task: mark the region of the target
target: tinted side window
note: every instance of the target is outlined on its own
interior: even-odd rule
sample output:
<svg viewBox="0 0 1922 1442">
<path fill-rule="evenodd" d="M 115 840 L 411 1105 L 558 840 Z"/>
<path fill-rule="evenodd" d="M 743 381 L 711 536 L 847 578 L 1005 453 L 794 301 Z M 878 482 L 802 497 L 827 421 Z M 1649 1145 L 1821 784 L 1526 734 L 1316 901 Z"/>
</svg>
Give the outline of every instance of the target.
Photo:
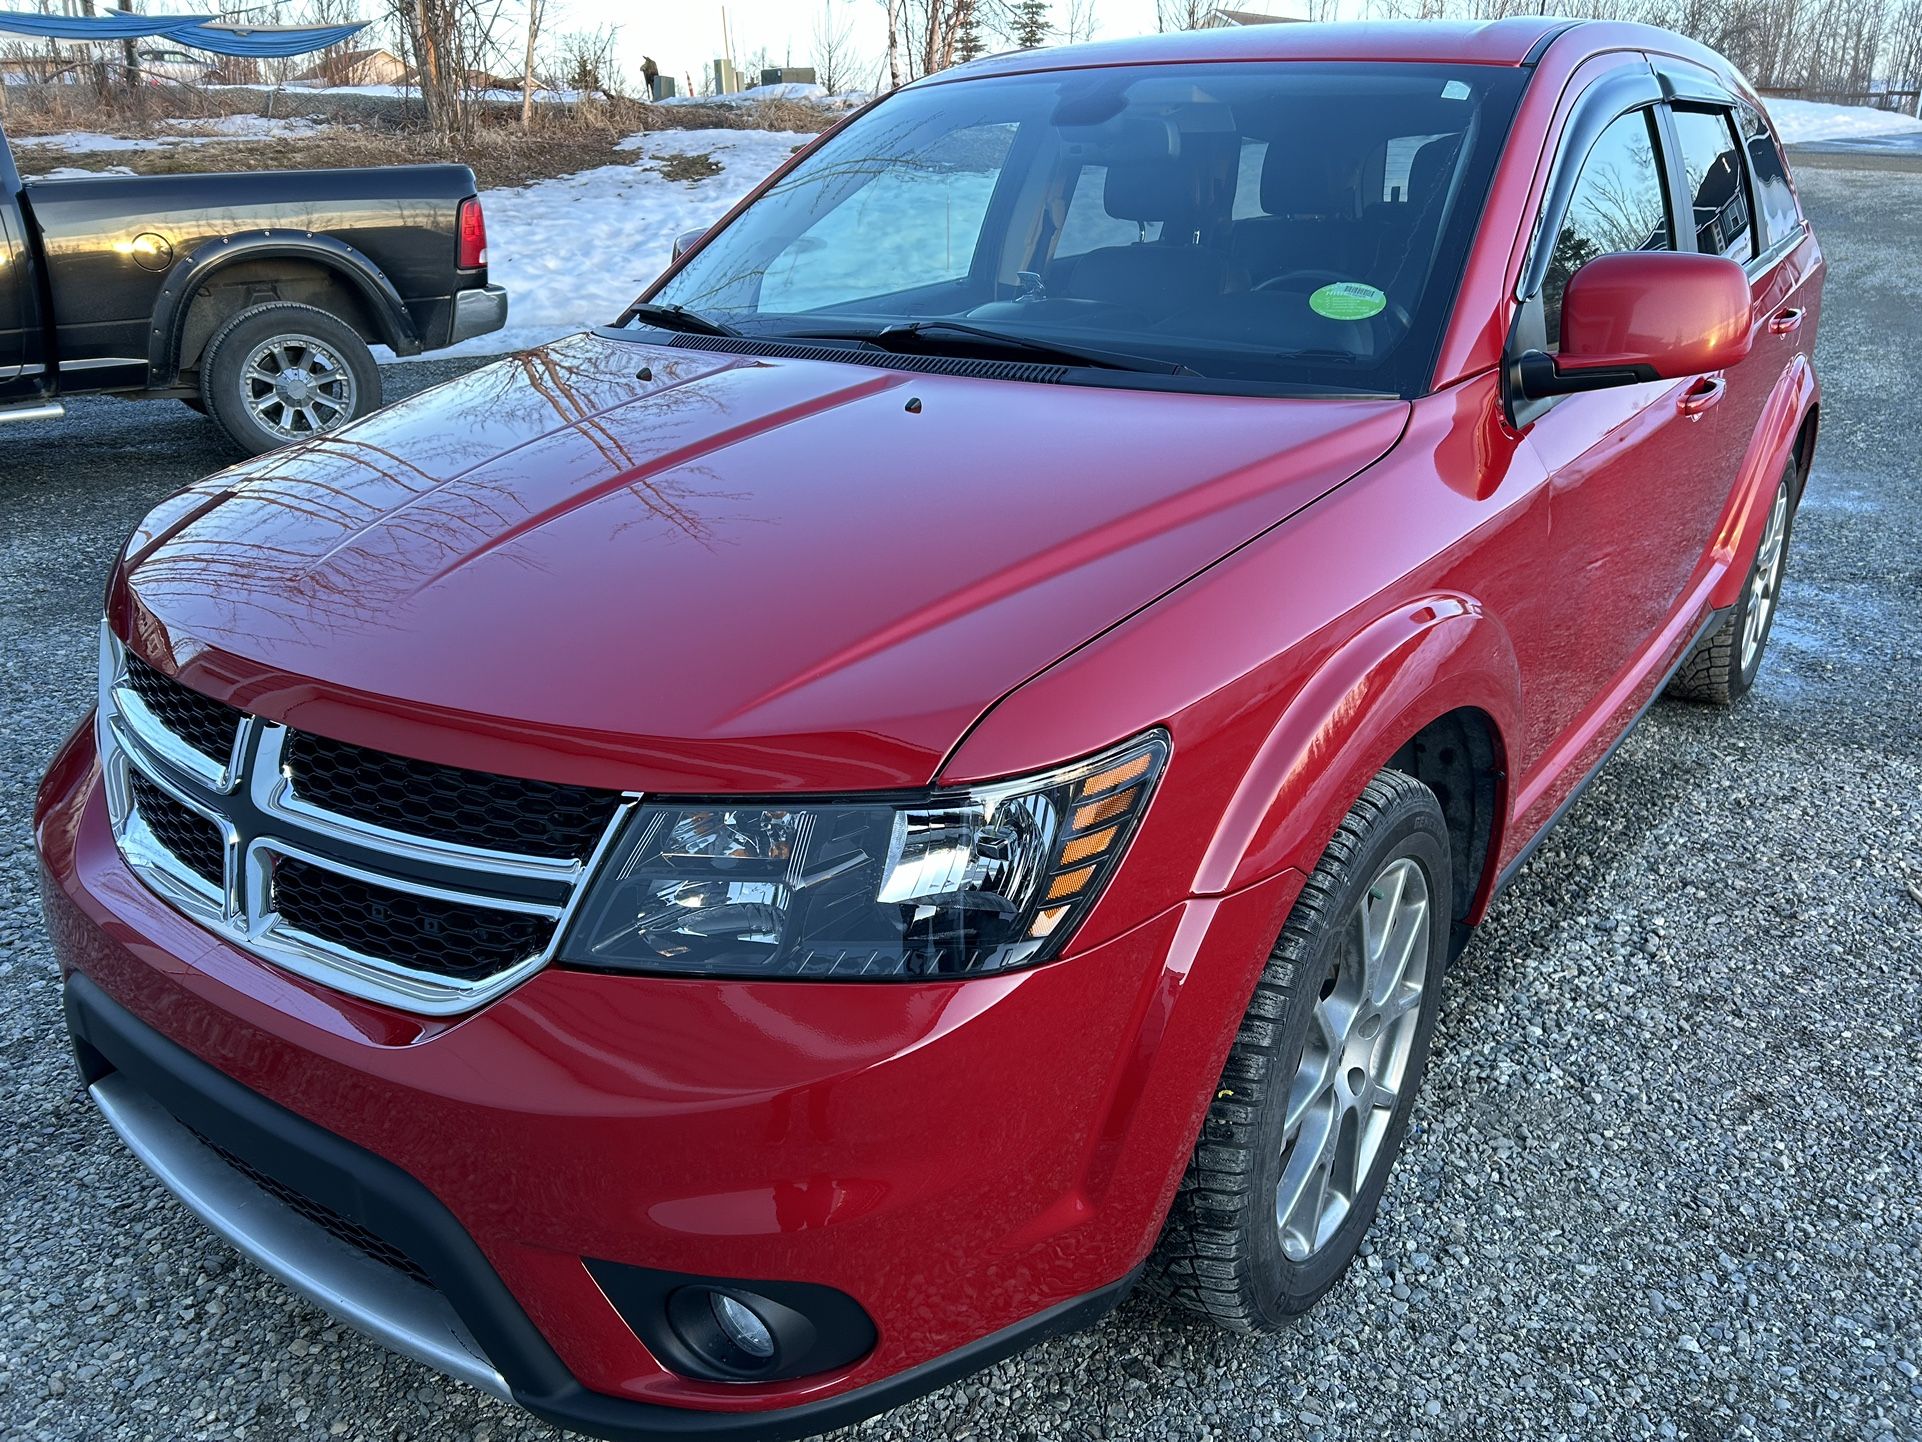
<svg viewBox="0 0 1922 1442">
<path fill-rule="evenodd" d="M 1747 195 L 1736 139 L 1727 114 L 1723 112 L 1677 109 L 1672 113 L 1692 206 L 1698 251 L 1719 254 L 1744 263 L 1755 254 Z"/>
<path fill-rule="evenodd" d="M 1672 249 L 1671 232 L 1649 111 L 1636 111 L 1617 118 L 1603 131 L 1584 161 L 1562 226 L 1554 244 L 1542 292 L 1547 342 L 1552 350 L 1558 346 L 1561 304 L 1567 281 L 1582 264 L 1601 255 L 1643 249 Z"/>
<path fill-rule="evenodd" d="M 1775 139 L 1762 115 L 1745 104 L 1739 112 L 1762 234 L 1761 247 L 1766 250 L 1797 229 L 1801 222 L 1799 210 L 1788 180 L 1787 170 Z"/>
</svg>

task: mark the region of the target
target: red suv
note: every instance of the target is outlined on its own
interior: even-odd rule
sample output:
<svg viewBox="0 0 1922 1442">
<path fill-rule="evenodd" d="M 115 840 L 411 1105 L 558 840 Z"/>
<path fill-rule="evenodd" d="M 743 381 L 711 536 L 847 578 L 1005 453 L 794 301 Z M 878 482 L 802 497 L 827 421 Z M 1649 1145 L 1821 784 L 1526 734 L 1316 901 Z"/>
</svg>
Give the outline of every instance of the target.
<svg viewBox="0 0 1922 1442">
<path fill-rule="evenodd" d="M 1659 691 L 1726 704 L 1755 680 L 1817 426 L 1813 349 L 1823 265 L 1754 92 L 1716 55 L 1654 29 L 1520 18 L 1482 26 L 1261 27 L 1009 55 L 930 77 L 869 107 L 791 161 L 612 326 L 507 360 L 162 501 L 130 539 L 107 594 L 98 712 L 54 761 L 36 813 L 48 911 L 85 1084 L 125 1142 L 218 1231 L 349 1323 L 552 1420 L 605 1437 L 790 1437 L 865 1416 L 1102 1312 L 1137 1282 L 1240 1331 L 1275 1326 L 1325 1293 L 1357 1251 L 1414 1106 L 1445 969 L 1523 858 Z"/>
</svg>

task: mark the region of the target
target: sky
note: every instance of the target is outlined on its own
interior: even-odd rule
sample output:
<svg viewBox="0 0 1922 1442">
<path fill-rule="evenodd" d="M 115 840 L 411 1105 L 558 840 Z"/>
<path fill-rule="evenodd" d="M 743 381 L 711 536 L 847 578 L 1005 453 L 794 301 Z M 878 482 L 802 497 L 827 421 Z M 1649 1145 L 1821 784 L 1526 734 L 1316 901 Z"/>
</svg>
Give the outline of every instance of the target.
<svg viewBox="0 0 1922 1442">
<path fill-rule="evenodd" d="M 553 30 L 586 29 L 609 24 L 619 26 L 619 58 L 630 79 L 638 73 L 642 54 L 653 56 L 662 73 L 674 75 L 685 91 L 690 74 L 698 87 L 704 67 L 723 52 L 722 17 L 724 10 L 735 54 L 743 59 L 765 48 L 772 63 L 810 64 L 814 36 L 826 14 L 851 31 L 851 43 L 864 62 L 863 89 L 871 86 L 885 59 L 886 30 L 882 0 L 582 0 L 580 0 L 552 0 L 554 18 L 548 22 Z M 1097 25 L 1096 38 L 1114 38 L 1154 30 L 1155 0 L 1084 0 Z M 1068 0 L 1057 0 L 1057 9 L 1065 20 Z M 1245 0 L 1246 8 L 1261 8 L 1251 0 Z"/>
</svg>

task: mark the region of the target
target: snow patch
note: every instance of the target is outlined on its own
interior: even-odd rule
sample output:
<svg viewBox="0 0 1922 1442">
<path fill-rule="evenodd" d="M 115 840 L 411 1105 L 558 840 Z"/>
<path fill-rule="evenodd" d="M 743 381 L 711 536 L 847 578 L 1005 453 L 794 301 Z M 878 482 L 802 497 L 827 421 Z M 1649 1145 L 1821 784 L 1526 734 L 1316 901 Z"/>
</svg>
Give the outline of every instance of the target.
<svg viewBox="0 0 1922 1442">
<path fill-rule="evenodd" d="M 165 120 L 161 123 L 176 133 L 153 137 L 125 137 L 93 132 L 72 131 L 40 136 L 10 137 L 14 148 L 55 147 L 77 154 L 148 151 L 221 142 L 259 142 L 306 137 L 320 133 L 330 127 L 306 118 L 273 118 L 257 115 L 231 115 L 218 117 Z"/>
<path fill-rule="evenodd" d="M 490 354 L 534 346 L 613 320 L 670 263 L 673 240 L 683 232 L 709 227 L 812 136 L 804 133 L 727 129 L 667 131 L 628 137 L 617 148 L 640 155 L 636 161 L 482 194 L 488 234 L 490 280 L 509 292 L 509 328 L 425 357 Z M 669 181 L 649 161 L 687 153 L 708 154 L 723 170 L 698 182 Z"/>
<path fill-rule="evenodd" d="M 1922 129 L 1922 119 L 1878 108 L 1785 99 L 1763 101 L 1783 143 L 1791 144 L 1842 138 L 1910 132 Z"/>
</svg>

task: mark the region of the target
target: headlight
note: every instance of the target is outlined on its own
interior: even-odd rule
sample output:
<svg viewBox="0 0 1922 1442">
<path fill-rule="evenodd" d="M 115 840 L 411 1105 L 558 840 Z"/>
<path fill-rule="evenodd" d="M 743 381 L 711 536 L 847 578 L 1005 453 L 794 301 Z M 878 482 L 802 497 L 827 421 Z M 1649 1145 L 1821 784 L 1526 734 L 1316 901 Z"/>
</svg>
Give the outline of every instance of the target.
<svg viewBox="0 0 1922 1442">
<path fill-rule="evenodd" d="M 1155 731 L 1084 763 L 1031 779 L 901 800 L 740 805 L 714 801 L 643 805 L 606 859 L 559 951 L 565 963 L 616 971 L 766 978 L 900 980 L 984 974 L 1043 961 L 1058 951 L 1116 866 L 1169 752 L 1166 735 Z"/>
</svg>

